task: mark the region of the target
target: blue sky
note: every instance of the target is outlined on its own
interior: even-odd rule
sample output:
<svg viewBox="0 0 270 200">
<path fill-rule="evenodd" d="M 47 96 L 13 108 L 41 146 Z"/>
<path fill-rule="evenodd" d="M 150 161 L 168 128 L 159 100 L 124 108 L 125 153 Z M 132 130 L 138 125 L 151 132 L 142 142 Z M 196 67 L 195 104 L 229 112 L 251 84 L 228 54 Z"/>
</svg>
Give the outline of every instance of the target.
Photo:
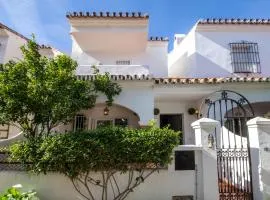
<svg viewBox="0 0 270 200">
<path fill-rule="evenodd" d="M 66 12 L 71 11 L 136 11 L 147 12 L 150 16 L 149 36 L 168 36 L 170 39 L 170 50 L 173 42 L 173 35 L 176 33 L 187 33 L 197 20 L 201 18 L 209 18 L 213 17 L 220 18 L 270 18 L 270 0 L 0 0 L 0 22 L 19 32 L 28 37 L 33 33 L 36 35 L 38 42 L 51 45 L 65 52 L 69 53 L 71 49 L 71 42 L 69 34 L 69 25 L 65 16 Z"/>
</svg>

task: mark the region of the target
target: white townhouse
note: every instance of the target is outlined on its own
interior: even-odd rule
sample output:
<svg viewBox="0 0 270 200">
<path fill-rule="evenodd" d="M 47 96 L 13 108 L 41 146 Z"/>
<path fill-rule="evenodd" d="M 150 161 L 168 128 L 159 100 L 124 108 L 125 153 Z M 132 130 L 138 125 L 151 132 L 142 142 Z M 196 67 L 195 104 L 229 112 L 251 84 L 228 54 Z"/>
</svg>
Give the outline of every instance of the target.
<svg viewBox="0 0 270 200">
<path fill-rule="evenodd" d="M 143 13 L 113 12 L 73 12 L 66 15 L 69 22 L 72 45 L 71 57 L 78 62 L 78 67 L 75 73 L 79 79 L 87 81 L 95 78 L 92 67 L 94 64 L 101 73 L 109 72 L 112 79 L 120 84 L 123 92 L 115 99 L 113 106 L 108 108 L 105 103 L 105 97 L 100 97 L 95 108 L 80 111 L 71 124 L 57 127 L 54 131 L 59 132 L 82 129 L 93 129 L 103 124 L 109 124 L 135 127 L 146 126 L 151 119 L 155 119 L 159 127 L 170 125 L 171 129 L 182 131 L 181 145 L 176 149 L 174 162 L 166 169 L 162 170 L 139 187 L 129 198 L 133 200 L 145 199 L 152 200 L 184 200 L 195 199 L 216 200 L 218 194 L 220 199 L 252 199 L 253 193 L 257 195 L 256 188 L 252 190 L 251 160 L 246 123 L 251 118 L 270 115 L 270 59 L 268 55 L 270 51 L 270 20 L 262 19 L 215 19 L 199 20 L 187 34 L 175 34 L 173 51 L 168 53 L 168 38 L 148 36 L 149 16 Z M 63 177 L 56 175 L 50 175 L 45 177 L 32 177 L 38 192 L 46 199 L 76 199 L 76 194 L 69 183 Z M 0 44 L 0 61 L 4 62 L 18 55 L 7 49 L 14 48 L 13 52 L 18 52 L 18 47 L 28 40 L 24 37 L 3 25 L 0 28 Z M 5 133 L 6 139 L 1 140 L 3 144 L 15 139 L 21 134 L 9 127 Z M 11 184 L 11 180 L 14 174 L 8 172 L 3 174 L 6 178 L 2 183 L 6 185 Z M 27 176 L 21 175 L 15 179 L 27 183 Z M 215 156 L 211 157 L 213 152 L 205 151 L 206 147 L 215 149 Z M 209 122 L 203 117 L 207 117 L 214 120 Z M 222 128 L 213 127 L 220 123 Z M 207 125 L 206 129 L 202 129 L 202 125 Z M 10 44 L 10 47 L 2 48 Z M 58 190 L 59 187 L 66 190 Z"/>
<path fill-rule="evenodd" d="M 16 31 L 12 29 L 1 23 L 0 24 L 0 63 L 5 63 L 11 60 L 17 61 L 16 60 L 22 59 L 22 55 L 20 47 L 26 44 L 29 39 Z M 0 126 L 0 140 L 12 137 L 18 134 L 18 130 L 16 127 L 12 127 L 5 125 L 4 126 Z M 40 54 L 47 57 L 53 57 L 59 54 L 61 54 L 61 52 L 54 48 L 49 46 L 44 45 L 40 45 Z"/>
<path fill-rule="evenodd" d="M 22 58 L 22 56 L 20 48 L 21 46 L 26 44 L 29 39 L 16 31 L 12 29 L 1 23 L 0 24 L 0 63 L 5 63 L 12 59 L 16 61 L 17 60 Z M 52 57 L 61 53 L 56 49 L 49 46 L 44 45 L 40 45 L 40 51 L 41 55 L 49 57 Z"/>
<path fill-rule="evenodd" d="M 97 66 L 101 72 L 109 72 L 114 80 L 122 85 L 123 91 L 114 103 L 119 112 L 112 107 L 108 115 L 104 116 L 102 111 L 97 111 L 100 115 L 89 113 L 99 109 L 104 109 L 106 105 L 99 105 L 91 111 L 84 111 L 86 119 L 86 128 L 94 128 L 100 123 L 114 123 L 122 117 L 127 124 L 135 124 L 133 112 L 137 115 L 138 125 L 146 125 L 149 120 L 156 119 L 160 126 L 171 124 L 172 128 L 183 131 L 183 144 L 194 144 L 194 134 L 190 125 L 200 115 L 205 116 L 203 101 L 213 93 L 220 90 L 232 90 L 243 94 L 253 105 L 256 115 L 266 115 L 270 110 L 270 100 L 269 81 L 270 71 L 268 67 L 268 44 L 270 40 L 270 22 L 266 20 L 200 20 L 187 35 L 175 34 L 174 48 L 168 55 L 168 39 L 164 37 L 154 37 L 148 36 L 149 16 L 141 13 L 88 13 L 77 12 L 66 15 L 71 25 L 72 51 L 71 56 L 78 61 L 79 66 L 76 72 L 79 78 L 87 80 L 93 78 L 91 67 L 93 65 Z M 124 108 L 130 110 L 130 116 L 121 114 Z M 188 114 L 191 109 L 195 109 L 196 114 Z M 105 102 L 101 98 L 100 103 Z"/>
</svg>

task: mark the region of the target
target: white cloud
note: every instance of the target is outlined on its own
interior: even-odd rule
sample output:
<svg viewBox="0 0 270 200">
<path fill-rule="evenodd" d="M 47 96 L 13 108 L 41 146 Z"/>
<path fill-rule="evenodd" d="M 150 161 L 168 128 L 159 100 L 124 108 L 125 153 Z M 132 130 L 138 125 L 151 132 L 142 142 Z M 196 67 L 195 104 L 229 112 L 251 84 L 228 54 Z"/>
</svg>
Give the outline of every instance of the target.
<svg viewBox="0 0 270 200">
<path fill-rule="evenodd" d="M 48 38 L 45 30 L 41 23 L 40 17 L 38 12 L 38 8 L 36 2 L 38 1 L 34 0 L 0 0 L 0 8 L 4 10 L 7 14 L 10 22 L 11 22 L 13 27 L 15 27 L 16 31 L 17 31 L 29 37 L 32 33 L 34 33 L 39 43 L 49 44 L 50 42 Z"/>
</svg>

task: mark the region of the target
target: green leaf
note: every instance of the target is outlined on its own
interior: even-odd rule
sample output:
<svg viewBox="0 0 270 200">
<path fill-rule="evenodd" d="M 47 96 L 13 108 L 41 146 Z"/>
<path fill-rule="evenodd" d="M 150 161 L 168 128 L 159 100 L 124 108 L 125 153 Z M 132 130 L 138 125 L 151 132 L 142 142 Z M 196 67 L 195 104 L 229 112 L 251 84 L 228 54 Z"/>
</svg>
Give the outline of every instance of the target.
<svg viewBox="0 0 270 200">
<path fill-rule="evenodd" d="M 95 104 L 97 96 L 100 92 L 105 94 L 108 99 L 109 105 L 111 105 L 115 96 L 120 94 L 121 89 L 118 84 L 111 81 L 108 72 L 104 75 L 96 74 L 97 78 L 93 81 L 87 82 L 88 81 L 78 80 L 74 72 L 78 64 L 67 55 L 59 55 L 54 58 L 47 58 L 40 55 L 38 46 L 33 37 L 25 46 L 21 47 L 23 59 L 16 62 L 12 60 L 7 63 L 0 66 L 0 124 L 18 124 L 27 138 L 40 137 L 50 135 L 52 128 L 61 123 L 67 123 L 74 119 L 75 114 L 83 109 L 87 109 L 92 108 Z"/>
</svg>

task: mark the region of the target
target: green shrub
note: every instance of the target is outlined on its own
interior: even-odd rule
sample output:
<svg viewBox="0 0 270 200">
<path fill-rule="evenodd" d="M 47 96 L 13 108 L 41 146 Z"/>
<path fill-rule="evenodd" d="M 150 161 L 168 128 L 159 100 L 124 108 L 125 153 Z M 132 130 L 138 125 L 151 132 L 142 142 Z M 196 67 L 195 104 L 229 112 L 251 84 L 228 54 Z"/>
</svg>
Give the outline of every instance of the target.
<svg viewBox="0 0 270 200">
<path fill-rule="evenodd" d="M 128 184 L 124 192 L 128 194 L 136 187 L 161 166 L 165 166 L 171 162 L 173 149 L 179 142 L 179 133 L 167 128 L 161 128 L 153 127 L 141 129 L 134 129 L 119 127 L 103 127 L 96 129 L 83 132 L 60 134 L 53 136 L 26 141 L 16 144 L 11 147 L 11 157 L 24 163 L 33 163 L 26 166 L 31 170 L 38 173 L 46 173 L 50 171 L 55 171 L 65 175 L 70 178 L 76 188 L 74 180 L 82 183 L 83 179 L 86 183 L 81 184 L 88 190 L 90 184 L 98 185 L 104 189 L 103 194 L 109 188 L 105 185 L 110 183 L 109 179 L 114 179 L 113 175 L 118 172 L 123 173 L 130 173 L 130 176 L 134 176 L 133 182 Z M 91 172 L 95 172 L 103 175 L 103 180 L 95 180 L 90 176 Z M 121 192 L 119 189 L 119 196 Z M 95 199 L 86 197 L 89 199 Z"/>
<path fill-rule="evenodd" d="M 38 200 L 38 197 L 36 196 L 36 192 L 30 191 L 26 192 L 22 192 L 18 189 L 14 187 L 10 187 L 12 188 L 7 189 L 7 191 L 2 194 L 0 194 L 0 200 Z"/>
</svg>

